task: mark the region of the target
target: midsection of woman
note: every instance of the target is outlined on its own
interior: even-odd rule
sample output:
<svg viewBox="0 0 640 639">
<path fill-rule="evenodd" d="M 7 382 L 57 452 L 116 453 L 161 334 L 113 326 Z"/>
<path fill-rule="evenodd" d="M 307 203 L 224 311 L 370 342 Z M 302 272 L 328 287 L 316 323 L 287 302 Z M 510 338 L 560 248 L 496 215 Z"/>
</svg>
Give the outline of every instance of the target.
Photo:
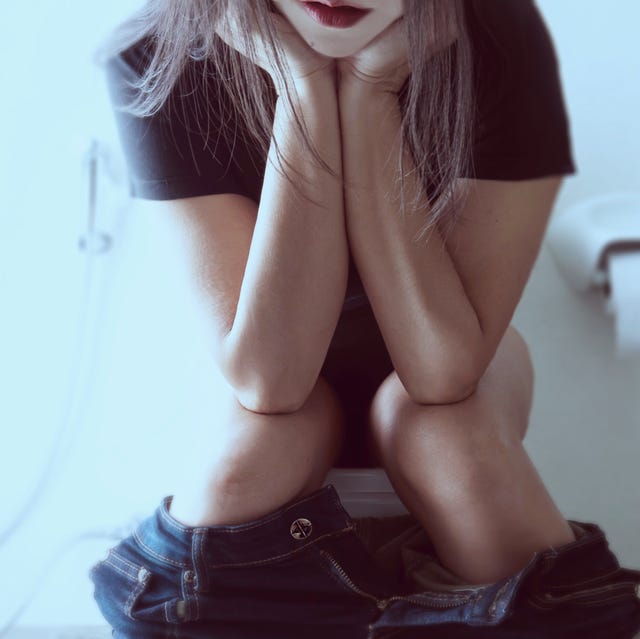
<svg viewBox="0 0 640 639">
<path fill-rule="evenodd" d="M 460 176 L 480 180 L 500 180 L 519 181 L 574 172 L 568 128 L 554 55 L 545 27 L 532 2 L 501 2 L 491 3 L 465 3 L 465 16 L 474 56 L 474 82 L 477 104 L 470 170 Z M 263 189 L 267 157 L 257 146 L 245 140 L 246 130 L 240 120 L 230 142 L 225 136 L 216 141 L 214 129 L 204 144 L 197 122 L 203 111 L 196 100 L 197 92 L 185 92 L 172 111 L 167 108 L 154 118 L 141 119 L 117 112 L 122 139 L 130 169 L 131 191 L 135 197 L 167 201 L 219 192 L 239 193 L 259 204 Z M 345 409 L 351 411 L 350 451 L 344 451 L 340 465 L 367 465 L 366 450 L 357 451 L 357 440 L 365 427 L 363 416 L 377 386 L 392 371 L 391 359 L 350 249 L 348 257 L 348 280 L 343 305 L 322 373 L 336 388 L 344 405 L 350 389 L 345 373 L 337 380 L 336 349 L 346 347 L 351 335 L 353 342 L 350 360 L 356 358 L 356 342 L 362 356 L 360 372 L 371 381 L 366 391 L 354 396 Z M 403 14 L 401 1 L 379 6 L 351 29 L 328 29 L 309 18 L 298 0 L 289 0 L 273 4 L 322 55 L 352 53 Z M 141 40 L 111 60 L 107 69 L 114 103 L 122 104 L 127 96 L 124 81 L 138 79 L 149 61 L 149 41 Z M 205 90 L 211 113 L 229 112 L 232 104 L 220 78 L 210 69 Z M 470 244 L 480 236 L 481 226 L 464 220 L 454 228 L 455 246 L 467 237 Z M 521 264 L 520 288 L 537 247 L 530 244 L 528 261 Z M 398 99 L 403 114 L 407 110 L 407 92 L 401 90 Z M 195 78 L 205 71 L 201 62 L 192 62 Z M 523 212 L 511 211 L 503 213 L 526 223 Z M 275 104 L 277 95 L 272 83 L 266 102 Z M 354 314 L 364 322 L 362 331 L 353 330 Z M 518 290 L 514 290 L 505 305 L 517 304 Z M 373 340 L 365 349 L 362 337 L 366 333 Z M 362 389 L 362 380 L 353 379 L 351 387 Z M 424 193 L 429 195 L 435 186 L 427 182 Z M 503 309 L 502 330 L 509 310 Z M 543 220 L 544 210 L 538 216 L 538 227 Z M 489 238 L 485 253 L 492 251 Z M 466 250 L 470 263 L 474 253 Z M 492 348 L 497 348 L 497 332 Z"/>
<path fill-rule="evenodd" d="M 509 324 L 536 257 L 562 176 L 575 172 L 557 64 L 550 37 L 533 1 L 417 2 L 394 0 L 360 0 L 358 7 L 368 10 L 355 25 L 338 27 L 348 12 L 328 0 L 311 9 L 301 0 L 237 4 L 212 3 L 211 14 L 185 14 L 186 25 L 214 16 L 220 50 L 250 58 L 265 73 L 244 76 L 238 68 L 187 60 L 192 92 L 177 84 L 168 107 L 146 117 L 116 112 L 135 197 L 166 201 L 165 211 L 181 215 L 193 246 L 199 284 L 211 309 L 216 361 L 230 384 L 214 428 L 224 452 L 197 471 L 189 467 L 191 485 L 160 512 L 182 533 L 239 531 L 232 526 L 261 527 L 316 491 L 332 465 L 367 466 L 376 447 L 376 462 L 384 465 L 397 492 L 431 536 L 442 563 L 470 582 L 496 581 L 521 569 L 533 551 L 573 543 L 575 531 L 559 513 L 522 447 L 533 382 L 525 344 Z M 272 117 L 269 145 L 252 144 L 246 121 L 212 140 L 200 125 L 205 104 L 217 125 L 237 106 L 245 116 L 252 110 L 233 93 L 237 77 L 251 77 L 262 89 L 251 94 Z M 144 37 L 108 61 L 109 86 L 116 105 L 127 100 L 126 81 L 141 78 L 155 39 Z M 287 528 L 291 537 L 305 540 L 323 520 L 301 515 Z M 264 41 L 272 26 L 290 67 L 284 76 Z M 295 184 L 275 170 L 276 146 L 301 180 Z M 274 553 L 293 554 L 281 539 L 278 516 L 270 533 Z M 305 123 L 308 146 L 301 144 L 294 123 Z M 208 32 L 197 43 L 215 55 Z M 274 560 L 255 555 L 250 564 Z"/>
</svg>

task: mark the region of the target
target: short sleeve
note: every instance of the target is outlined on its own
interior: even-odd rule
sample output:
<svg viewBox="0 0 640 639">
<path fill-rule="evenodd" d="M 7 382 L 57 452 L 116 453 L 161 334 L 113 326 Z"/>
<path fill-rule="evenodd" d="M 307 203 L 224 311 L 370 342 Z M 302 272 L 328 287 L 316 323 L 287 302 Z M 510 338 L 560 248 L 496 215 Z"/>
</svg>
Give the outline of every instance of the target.
<svg viewBox="0 0 640 639">
<path fill-rule="evenodd" d="M 521 180 L 553 175 L 577 173 L 572 151 L 570 128 L 555 49 L 547 27 L 534 2 L 530 0 L 493 0 L 489 2 L 468 3 L 473 9 L 468 23 L 474 48 L 476 95 L 476 112 L 473 151 L 474 174 L 464 176 L 485 179 Z"/>
<path fill-rule="evenodd" d="M 106 62 L 106 79 L 121 144 L 127 164 L 130 196 L 137 198 L 155 200 L 165 200 L 219 193 L 238 193 L 259 201 L 263 168 L 256 164 L 256 154 L 251 152 L 237 129 L 235 135 L 219 135 L 217 130 L 211 130 L 204 136 L 198 123 L 198 116 L 202 117 L 204 105 L 198 104 L 193 92 L 186 92 L 175 86 L 169 98 L 157 113 L 149 117 L 137 117 L 119 108 L 131 102 L 136 90 L 132 85 L 143 73 L 146 56 L 145 41 L 141 40 Z M 205 91 L 209 109 L 223 109 L 223 104 L 216 104 L 214 100 L 221 100 L 221 92 L 211 87 Z"/>
</svg>

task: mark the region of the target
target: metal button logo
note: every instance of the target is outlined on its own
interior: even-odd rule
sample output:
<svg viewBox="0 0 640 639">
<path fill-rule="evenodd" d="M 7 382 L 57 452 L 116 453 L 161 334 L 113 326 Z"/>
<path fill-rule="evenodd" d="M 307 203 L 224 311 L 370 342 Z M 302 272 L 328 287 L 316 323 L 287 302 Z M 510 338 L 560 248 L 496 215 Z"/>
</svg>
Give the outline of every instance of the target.
<svg viewBox="0 0 640 639">
<path fill-rule="evenodd" d="M 296 539 L 304 539 L 310 536 L 312 531 L 312 524 L 308 519 L 304 518 L 298 518 L 291 524 L 290 531 L 291 535 Z"/>
</svg>

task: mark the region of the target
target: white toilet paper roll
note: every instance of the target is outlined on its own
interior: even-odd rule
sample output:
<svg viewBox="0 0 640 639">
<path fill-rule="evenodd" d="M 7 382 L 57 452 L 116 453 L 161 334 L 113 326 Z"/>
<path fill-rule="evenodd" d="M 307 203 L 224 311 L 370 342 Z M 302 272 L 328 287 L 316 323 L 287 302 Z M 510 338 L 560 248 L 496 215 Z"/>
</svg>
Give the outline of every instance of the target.
<svg viewBox="0 0 640 639">
<path fill-rule="evenodd" d="M 607 311 L 615 316 L 615 325 L 617 357 L 621 358 L 634 357 L 640 357 L 640 251 L 635 252 L 611 254 L 608 259 L 608 266 L 611 294 L 607 306 Z"/>
</svg>

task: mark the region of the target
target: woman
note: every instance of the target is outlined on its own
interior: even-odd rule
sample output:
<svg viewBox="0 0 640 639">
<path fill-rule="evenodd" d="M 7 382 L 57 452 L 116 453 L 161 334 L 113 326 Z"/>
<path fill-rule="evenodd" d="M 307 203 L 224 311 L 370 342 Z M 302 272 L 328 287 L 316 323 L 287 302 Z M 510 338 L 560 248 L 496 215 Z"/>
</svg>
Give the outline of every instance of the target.
<svg viewBox="0 0 640 639">
<path fill-rule="evenodd" d="M 531 405 L 533 372 L 526 343 L 510 322 L 536 258 L 563 175 L 575 173 L 554 50 L 541 17 L 532 1 L 357 0 L 358 11 L 331 1 L 150 0 L 143 10 L 119 30 L 104 56 L 135 197 L 166 201 L 164 213 L 179 221 L 211 322 L 215 363 L 229 385 L 218 390 L 227 401 L 215 424 L 221 452 L 197 472 L 191 467 L 189 489 L 166 498 L 154 513 L 92 569 L 97 602 L 119 637 L 366 637 L 631 637 L 640 626 L 640 603 L 635 594 L 640 572 L 620 568 L 597 524 L 564 520 L 522 446 Z M 352 520 L 343 509 L 332 485 L 322 486 L 331 466 L 383 466 L 411 516 L 388 521 Z"/>
</svg>

